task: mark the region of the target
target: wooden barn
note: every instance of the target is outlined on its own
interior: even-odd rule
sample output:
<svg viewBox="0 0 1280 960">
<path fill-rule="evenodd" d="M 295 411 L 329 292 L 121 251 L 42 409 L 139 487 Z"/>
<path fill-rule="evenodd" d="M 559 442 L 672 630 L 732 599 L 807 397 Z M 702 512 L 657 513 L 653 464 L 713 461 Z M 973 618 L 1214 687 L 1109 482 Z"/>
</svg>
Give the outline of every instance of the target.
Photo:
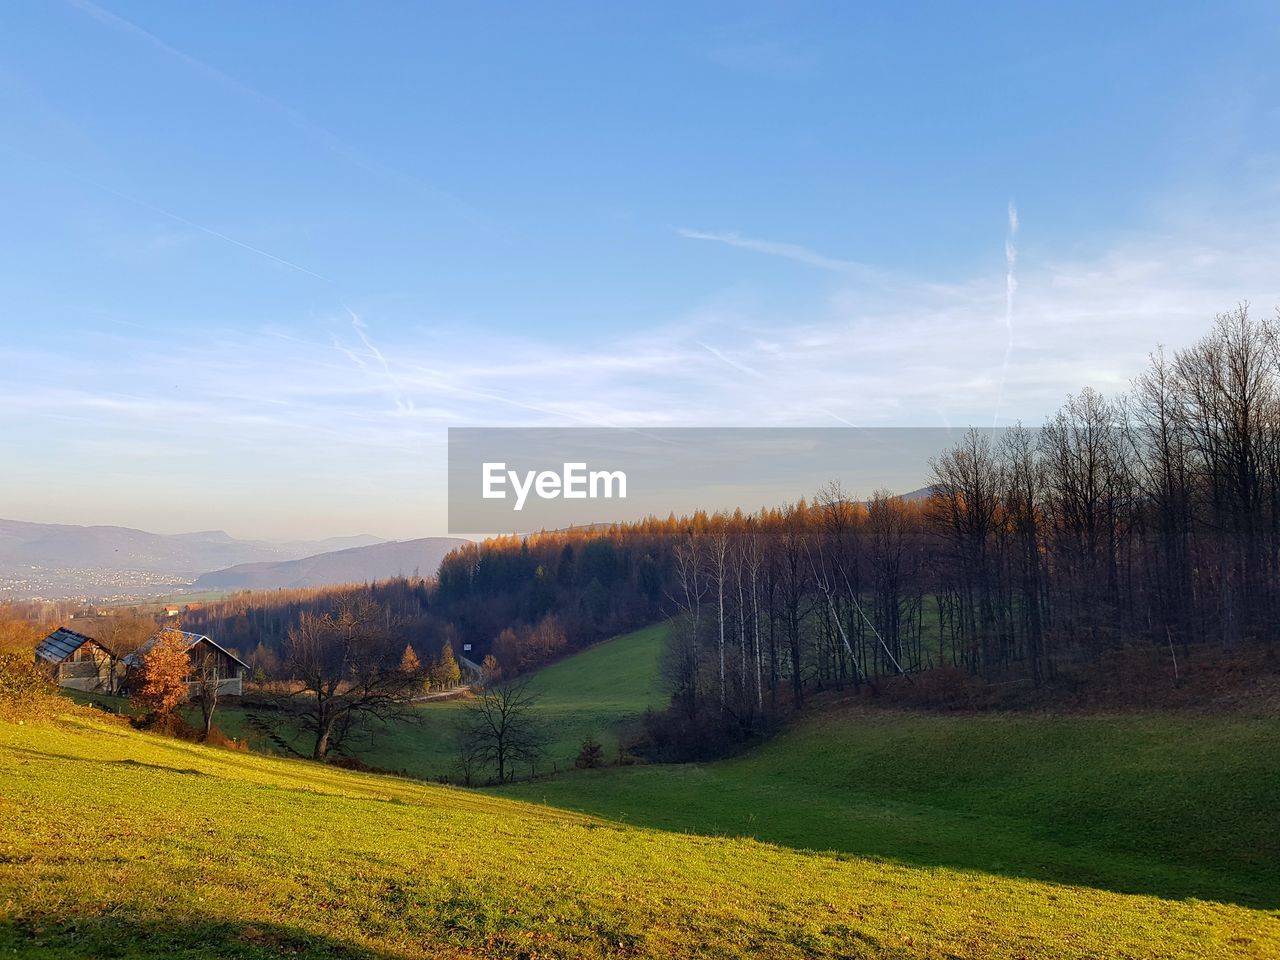
<svg viewBox="0 0 1280 960">
<path fill-rule="evenodd" d="M 120 662 L 105 646 L 90 637 L 61 626 L 47 636 L 35 649 L 36 659 L 51 665 L 55 671 L 55 679 L 60 686 L 87 692 L 110 694 L 118 692 L 123 672 Z"/>
<path fill-rule="evenodd" d="M 196 663 L 196 657 L 212 656 L 215 673 L 221 694 L 236 696 L 242 695 L 244 678 L 251 672 L 248 665 L 207 636 L 183 631 L 175 631 L 184 639 L 188 653 Z M 142 659 L 162 634 L 156 634 L 133 653 L 123 659 L 123 663 L 128 668 L 135 669 L 141 666 Z M 194 687 L 194 679 L 188 676 L 188 687 Z"/>
</svg>

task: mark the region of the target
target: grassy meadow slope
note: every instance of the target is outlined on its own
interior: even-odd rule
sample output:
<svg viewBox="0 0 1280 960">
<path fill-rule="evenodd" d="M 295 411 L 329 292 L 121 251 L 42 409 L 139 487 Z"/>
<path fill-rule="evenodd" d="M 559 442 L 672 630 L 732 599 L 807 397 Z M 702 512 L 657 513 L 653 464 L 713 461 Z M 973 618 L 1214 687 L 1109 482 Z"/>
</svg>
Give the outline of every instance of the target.
<svg viewBox="0 0 1280 960">
<path fill-rule="evenodd" d="M 510 799 L 197 746 L 69 715 L 57 723 L 0 724 L 0 954 L 27 958 L 104 957 L 254 958 L 277 957 L 408 958 L 454 956 L 561 957 L 620 956 L 1002 958 L 1079 957 L 1280 957 L 1280 917 L 1234 905 L 1160 899 L 947 869 L 802 852 L 740 839 L 709 838 L 622 825 Z"/>
<path fill-rule="evenodd" d="M 616 755 L 619 729 L 624 723 L 642 715 L 647 706 L 661 707 L 667 698 L 658 681 L 658 667 L 668 627 L 662 623 L 604 641 L 533 673 L 529 688 L 537 697 L 537 713 L 549 738 L 541 770 L 571 767 L 583 740 L 589 734 L 603 744 L 607 758 Z M 460 700 L 423 703 L 419 708 L 421 723 L 409 726 L 394 726 L 378 731 L 369 750 L 361 751 L 361 759 L 378 768 L 404 771 L 414 776 L 432 778 L 450 774 L 456 754 L 455 727 L 466 704 Z"/>
<path fill-rule="evenodd" d="M 1274 909 L 1280 905 L 1280 725 L 1272 718 L 1196 714 L 1054 715 L 1028 714 L 979 716 L 830 710 L 736 759 L 704 765 L 631 767 L 573 772 L 560 777 L 502 788 L 501 795 L 546 802 L 630 823 L 666 829 L 755 838 L 796 848 L 891 858 L 920 866 L 958 868 L 1171 897 L 1199 897 Z"/>
<path fill-rule="evenodd" d="M 537 695 L 537 712 L 549 737 L 542 769 L 571 767 L 584 738 L 589 734 L 604 746 L 606 759 L 616 757 L 619 727 L 641 716 L 647 707 L 662 707 L 668 698 L 659 681 L 659 667 L 668 627 L 664 622 L 598 643 L 538 671 L 532 676 L 530 690 Z M 421 703 L 417 708 L 418 724 L 378 727 L 367 747 L 358 751 L 361 759 L 372 766 L 430 780 L 451 774 L 456 754 L 455 729 L 466 701 L 446 700 Z M 246 723 L 246 710 L 231 704 L 220 706 L 215 722 L 226 735 L 248 741 L 256 751 L 270 752 L 271 745 Z M 98 701 L 123 712 L 130 708 L 126 699 L 84 695 L 69 691 L 67 695 L 80 702 Z M 190 720 L 199 719 L 194 706 L 187 711 Z"/>
</svg>

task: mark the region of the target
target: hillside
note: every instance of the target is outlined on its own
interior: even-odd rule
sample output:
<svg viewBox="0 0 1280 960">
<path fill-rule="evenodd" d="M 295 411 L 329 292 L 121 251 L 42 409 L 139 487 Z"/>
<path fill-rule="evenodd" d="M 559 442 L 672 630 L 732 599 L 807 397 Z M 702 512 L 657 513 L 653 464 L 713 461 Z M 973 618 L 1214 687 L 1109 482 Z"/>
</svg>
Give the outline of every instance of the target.
<svg viewBox="0 0 1280 960">
<path fill-rule="evenodd" d="M 597 644 L 534 673 L 530 688 L 537 697 L 537 712 L 549 737 L 543 769 L 570 767 L 584 737 L 590 735 L 603 745 L 607 757 L 616 756 L 620 725 L 640 717 L 647 707 L 661 707 L 667 699 L 660 686 L 658 665 L 666 635 L 666 625 L 659 624 Z M 428 779 L 451 775 L 456 755 L 456 727 L 466 701 L 449 700 L 423 703 L 418 707 L 418 722 L 411 726 L 399 725 L 378 729 L 371 744 L 359 754 L 370 765 Z M 228 735 L 248 738 L 255 748 L 267 749 L 269 745 L 246 723 L 243 709 L 230 705 L 219 712 L 218 724 Z"/>
<path fill-rule="evenodd" d="M 455 538 L 439 537 L 381 543 L 322 553 L 293 560 L 245 563 L 202 574 L 192 584 L 195 589 L 262 590 L 358 583 L 410 575 L 433 576 L 445 554 L 468 541 Z"/>
<path fill-rule="evenodd" d="M 819 714 L 741 757 L 713 764 L 633 767 L 571 772 L 558 778 L 502 788 L 502 795 L 541 801 L 618 820 L 667 830 L 749 837 L 797 848 L 887 858 L 927 868 L 967 869 L 1137 893 L 1222 900 L 1275 910 L 1280 906 L 1280 828 L 1273 815 L 1280 798 L 1280 727 L 1274 718 L 1200 714 L 1056 715 L 939 715 L 856 709 Z"/>
<path fill-rule="evenodd" d="M 793 957 L 1259 957 L 1280 955 L 1280 918 L 1238 906 L 1164 899 L 857 857 L 804 853 L 746 840 L 693 836 L 610 823 L 578 814 L 463 791 L 206 748 L 67 716 L 61 723 L 0 724 L 0 953 L 22 957 L 340 958 L 691 956 L 788 958 Z"/>
</svg>

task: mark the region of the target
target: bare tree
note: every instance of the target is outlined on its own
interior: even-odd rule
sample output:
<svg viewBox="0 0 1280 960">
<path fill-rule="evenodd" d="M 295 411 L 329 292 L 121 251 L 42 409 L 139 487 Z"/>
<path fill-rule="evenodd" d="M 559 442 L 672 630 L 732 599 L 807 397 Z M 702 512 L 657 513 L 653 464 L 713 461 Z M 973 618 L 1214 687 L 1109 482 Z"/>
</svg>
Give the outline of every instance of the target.
<svg viewBox="0 0 1280 960">
<path fill-rule="evenodd" d="M 673 625 L 671 653 L 667 667 L 668 678 L 671 683 L 673 697 L 682 704 L 690 719 L 695 719 L 701 704 L 699 676 L 700 665 L 699 648 L 699 632 L 701 625 L 701 608 L 708 589 L 708 580 L 704 566 L 703 548 L 699 537 L 694 533 L 675 543 L 672 549 L 675 589 L 667 595 L 683 616 Z"/>
<path fill-rule="evenodd" d="M 542 756 L 545 737 L 535 709 L 536 697 L 529 689 L 528 677 L 522 677 L 487 688 L 465 708 L 467 712 L 458 735 L 466 744 L 460 744 L 459 755 L 469 749 L 472 760 L 493 765 L 499 783 L 506 782 L 514 774 L 514 764 L 522 762 L 533 764 Z"/>
<path fill-rule="evenodd" d="M 476 778 L 485 761 L 483 744 L 479 739 L 470 735 L 465 722 L 460 724 L 455 732 L 456 740 L 453 769 L 462 778 L 463 785 L 470 787 L 475 785 Z"/>
<path fill-rule="evenodd" d="M 718 635 L 717 646 L 720 708 L 723 712 L 726 707 L 725 615 L 725 588 L 729 576 L 730 540 L 727 525 L 723 518 L 719 518 L 718 526 L 713 530 L 707 542 L 708 561 L 716 587 L 717 597 L 717 615 Z"/>
<path fill-rule="evenodd" d="M 300 687 L 281 697 L 281 711 L 312 738 L 311 757 L 321 760 L 355 728 L 370 721 L 408 720 L 414 717 L 409 699 L 422 682 L 421 674 L 405 673 L 400 667 L 403 645 L 394 635 L 394 624 L 386 609 L 361 593 L 341 596 L 334 611 L 323 615 L 303 613 L 297 626 L 289 631 L 285 654 L 290 675 Z"/>
<path fill-rule="evenodd" d="M 219 701 L 223 679 L 220 669 L 220 654 L 214 650 L 207 649 L 207 644 L 202 643 L 190 652 L 191 668 L 188 687 L 190 691 L 190 698 L 199 705 L 202 717 L 204 738 L 207 740 L 212 730 L 214 717 Z"/>
</svg>

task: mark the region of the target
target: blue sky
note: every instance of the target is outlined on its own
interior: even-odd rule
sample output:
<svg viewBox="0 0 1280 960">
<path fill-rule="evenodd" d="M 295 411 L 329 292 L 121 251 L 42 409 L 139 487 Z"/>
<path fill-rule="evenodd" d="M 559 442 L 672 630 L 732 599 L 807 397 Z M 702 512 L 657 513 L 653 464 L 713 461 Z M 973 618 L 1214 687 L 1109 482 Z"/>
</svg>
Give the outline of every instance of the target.
<svg viewBox="0 0 1280 960">
<path fill-rule="evenodd" d="M 0 423 L 8 453 L 0 485 L 0 516 L 46 521 L 120 523 L 168 532 L 216 527 L 249 537 L 363 533 L 402 537 L 443 532 L 444 430 L 450 425 L 926 425 L 1040 420 L 1073 389 L 1121 390 L 1157 342 L 1181 347 L 1241 298 L 1268 313 L 1280 299 L 1280 68 L 1280 10 L 1272 4 L 457 4 L 47 2 L 0 8 L 0 175 L 2 311 Z"/>
</svg>

